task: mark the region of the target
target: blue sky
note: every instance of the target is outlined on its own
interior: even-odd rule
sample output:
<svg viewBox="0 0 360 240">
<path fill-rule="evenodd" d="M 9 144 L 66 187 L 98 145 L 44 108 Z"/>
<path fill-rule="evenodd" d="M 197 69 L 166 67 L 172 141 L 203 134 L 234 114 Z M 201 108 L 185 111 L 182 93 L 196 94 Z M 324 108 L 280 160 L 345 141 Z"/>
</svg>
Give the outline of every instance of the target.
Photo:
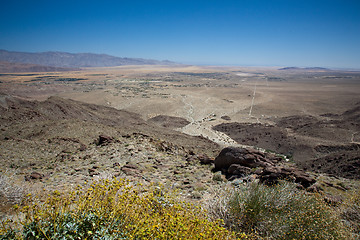
<svg viewBox="0 0 360 240">
<path fill-rule="evenodd" d="M 56 1 L 44 0 L 29 1 L 5 0 L 0 2 L 0 49 L 31 52 L 54 51 L 104 53 L 121 57 L 135 57 L 174 61 L 195 64 L 213 64 L 279 66 L 315 66 L 339 68 L 353 68 L 360 69 L 360 0 L 323 1 L 319 0 L 289 0 L 285 1 L 277 0 L 176 0 L 161 0 L 75 1 Z"/>
</svg>

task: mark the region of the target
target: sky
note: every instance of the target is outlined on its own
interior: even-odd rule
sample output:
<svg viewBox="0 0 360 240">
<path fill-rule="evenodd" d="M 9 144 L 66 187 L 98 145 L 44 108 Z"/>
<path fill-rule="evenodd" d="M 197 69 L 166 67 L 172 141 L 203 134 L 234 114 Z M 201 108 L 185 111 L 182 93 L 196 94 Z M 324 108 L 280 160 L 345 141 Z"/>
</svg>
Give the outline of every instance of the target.
<svg viewBox="0 0 360 240">
<path fill-rule="evenodd" d="M 179 63 L 194 64 L 257 66 L 284 66 L 341 68 L 360 69 L 360 0 L 354 0 L 234 0 L 119 0 L 115 1 L 49 0 L 3 0 L 0 4 L 0 50 L 33 52 L 60 51 L 75 53 L 103 53 L 120 57 L 132 57 L 174 61 Z"/>
</svg>

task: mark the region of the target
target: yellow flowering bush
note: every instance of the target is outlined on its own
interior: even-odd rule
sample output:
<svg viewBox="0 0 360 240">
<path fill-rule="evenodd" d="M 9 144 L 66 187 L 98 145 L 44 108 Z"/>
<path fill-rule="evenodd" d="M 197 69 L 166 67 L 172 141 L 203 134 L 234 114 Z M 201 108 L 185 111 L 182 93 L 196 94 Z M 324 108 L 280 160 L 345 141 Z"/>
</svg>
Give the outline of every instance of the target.
<svg viewBox="0 0 360 240">
<path fill-rule="evenodd" d="M 29 195 L 25 207 L 19 207 L 18 211 L 23 211 L 24 217 L 20 222 L 1 221 L 0 239 L 236 239 L 235 235 L 221 226 L 221 221 L 210 221 L 201 209 L 190 204 L 180 202 L 156 189 L 145 191 L 144 188 L 131 186 L 126 180 L 103 180 L 93 183 L 90 187 L 83 189 L 79 187 L 73 192 L 65 194 L 56 191 L 49 195 L 44 203 L 37 203 Z M 247 238 L 246 234 L 241 234 L 236 237 Z"/>
</svg>

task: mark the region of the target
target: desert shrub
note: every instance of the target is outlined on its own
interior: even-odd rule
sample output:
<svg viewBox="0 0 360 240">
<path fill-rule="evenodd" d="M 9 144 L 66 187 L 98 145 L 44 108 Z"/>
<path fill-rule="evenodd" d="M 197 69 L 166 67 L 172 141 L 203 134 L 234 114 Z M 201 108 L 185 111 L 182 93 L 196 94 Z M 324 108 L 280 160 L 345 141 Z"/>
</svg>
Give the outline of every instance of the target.
<svg viewBox="0 0 360 240">
<path fill-rule="evenodd" d="M 25 195 L 26 189 L 25 185 L 23 183 L 19 183 L 16 181 L 15 172 L 14 172 L 6 171 L 8 172 L 0 173 L 0 201 L 2 205 L 11 204 L 9 205 L 19 204 L 22 200 Z"/>
<path fill-rule="evenodd" d="M 83 189 L 79 187 L 75 191 L 65 194 L 56 191 L 49 195 L 45 202 L 39 204 L 30 195 L 25 206 L 21 208 L 24 215 L 22 222 L 14 223 L 3 221 L 0 229 L 0 239 L 6 239 L 6 235 L 19 239 L 231 239 L 235 238 L 233 234 L 221 226 L 221 222 L 208 220 L 204 211 L 190 204 L 176 201 L 170 194 L 165 194 L 160 190 L 144 190 L 144 188 L 131 186 L 124 180 L 102 180 L 93 184 L 89 188 Z M 245 238 L 243 233 L 241 236 Z"/>
<path fill-rule="evenodd" d="M 226 226 L 235 231 L 243 231 L 249 235 L 253 234 L 258 235 L 266 239 L 350 239 L 349 230 L 343 225 L 339 216 L 336 211 L 326 204 L 321 197 L 313 194 L 309 194 L 297 189 L 295 185 L 291 183 L 284 182 L 277 185 L 269 187 L 258 183 L 253 183 L 240 186 L 236 189 L 227 188 L 222 194 L 218 194 L 208 205 L 209 213 L 217 217 L 222 217 Z"/>
<path fill-rule="evenodd" d="M 343 203 L 341 207 L 341 217 L 345 220 L 347 225 L 353 230 L 354 237 L 357 239 L 360 239 L 360 190 L 357 190 L 352 193 Z"/>
</svg>

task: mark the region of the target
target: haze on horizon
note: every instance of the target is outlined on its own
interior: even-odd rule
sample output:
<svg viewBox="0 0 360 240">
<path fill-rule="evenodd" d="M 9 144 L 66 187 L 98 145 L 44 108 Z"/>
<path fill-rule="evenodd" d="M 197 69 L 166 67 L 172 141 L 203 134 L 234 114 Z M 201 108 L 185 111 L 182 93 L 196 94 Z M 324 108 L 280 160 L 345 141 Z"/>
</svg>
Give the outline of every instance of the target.
<svg viewBox="0 0 360 240">
<path fill-rule="evenodd" d="M 2 1 L 0 19 L 0 49 L 29 52 L 61 51 L 76 53 L 83 52 L 102 53 L 122 57 L 147 58 L 193 64 L 209 64 L 230 65 L 322 67 L 360 69 L 360 2 L 353 0 L 305 1 L 263 0 L 230 0 L 166 1 L 160 0 L 82 1 L 27 1 Z"/>
</svg>

